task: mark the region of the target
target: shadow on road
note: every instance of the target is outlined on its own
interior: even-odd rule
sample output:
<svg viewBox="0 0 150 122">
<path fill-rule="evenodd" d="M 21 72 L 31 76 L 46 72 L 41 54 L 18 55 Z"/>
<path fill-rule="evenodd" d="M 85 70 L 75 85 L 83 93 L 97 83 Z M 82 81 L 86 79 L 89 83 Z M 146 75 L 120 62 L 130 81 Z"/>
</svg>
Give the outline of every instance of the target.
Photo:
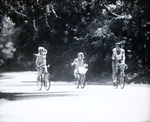
<svg viewBox="0 0 150 122">
<path fill-rule="evenodd" d="M 63 91 L 61 92 L 43 92 L 29 93 L 1 93 L 0 91 L 0 99 L 4 99 L 12 101 L 18 100 L 33 99 L 49 98 L 52 97 L 61 97 L 74 96 L 78 96 L 72 92 L 74 91 Z"/>
<path fill-rule="evenodd" d="M 0 74 L 0 79 L 10 79 L 14 76 L 6 76 L 2 74 Z"/>
</svg>

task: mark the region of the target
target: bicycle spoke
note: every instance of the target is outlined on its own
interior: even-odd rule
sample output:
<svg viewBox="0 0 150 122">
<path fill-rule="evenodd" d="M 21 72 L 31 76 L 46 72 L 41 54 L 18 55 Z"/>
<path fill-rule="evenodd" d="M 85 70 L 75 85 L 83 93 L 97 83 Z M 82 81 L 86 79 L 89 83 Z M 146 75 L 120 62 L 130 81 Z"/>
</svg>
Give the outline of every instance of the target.
<svg viewBox="0 0 150 122">
<path fill-rule="evenodd" d="M 116 81 L 114 86 L 117 90 L 118 87 L 119 79 L 119 74 L 117 73 L 116 77 Z"/>
<path fill-rule="evenodd" d="M 42 88 L 42 77 L 41 75 L 37 81 L 37 86 L 40 91 Z"/>
<path fill-rule="evenodd" d="M 44 85 L 46 90 L 49 90 L 50 88 L 51 83 L 50 80 L 50 74 L 49 73 L 45 73 L 44 80 Z"/>
<path fill-rule="evenodd" d="M 78 90 L 79 87 L 79 81 L 80 79 L 79 78 L 75 78 L 74 82 L 75 80 L 75 85 Z"/>
<path fill-rule="evenodd" d="M 121 74 L 120 77 L 120 85 L 121 89 L 123 89 L 125 85 L 125 79 L 123 74 Z"/>
<path fill-rule="evenodd" d="M 83 74 L 81 77 L 80 85 L 82 89 L 85 87 L 85 78 Z"/>
</svg>

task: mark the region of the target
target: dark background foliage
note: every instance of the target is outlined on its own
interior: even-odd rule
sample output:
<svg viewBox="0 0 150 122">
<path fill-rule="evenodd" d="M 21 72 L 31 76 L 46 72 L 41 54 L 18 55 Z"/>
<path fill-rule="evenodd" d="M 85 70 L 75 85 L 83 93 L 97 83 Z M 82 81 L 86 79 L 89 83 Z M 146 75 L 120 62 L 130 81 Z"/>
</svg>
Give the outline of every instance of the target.
<svg viewBox="0 0 150 122">
<path fill-rule="evenodd" d="M 128 65 L 127 73 L 131 82 L 144 82 L 142 83 L 150 82 L 150 39 L 149 41 L 150 33 L 150 18 L 149 14 L 150 4 L 148 0 L 64 0 L 66 1 L 58 0 L 1 0 L 0 7 L 0 71 L 23 71 L 28 70 L 35 71 L 35 58 L 32 53 L 37 53 L 38 46 L 44 46 L 48 50 L 47 59 L 48 64 L 52 64 L 49 70 L 53 76 L 53 80 L 64 80 L 71 81 L 73 78 L 73 73 L 74 67 L 69 66 L 76 57 L 78 52 L 83 51 L 85 55 L 85 62 L 89 64 L 89 70 L 87 74 L 87 79 L 91 81 L 103 81 L 101 80 L 110 81 L 111 79 L 111 57 L 115 42 L 120 41 L 124 42 L 124 48 L 126 52 L 126 62 Z"/>
</svg>

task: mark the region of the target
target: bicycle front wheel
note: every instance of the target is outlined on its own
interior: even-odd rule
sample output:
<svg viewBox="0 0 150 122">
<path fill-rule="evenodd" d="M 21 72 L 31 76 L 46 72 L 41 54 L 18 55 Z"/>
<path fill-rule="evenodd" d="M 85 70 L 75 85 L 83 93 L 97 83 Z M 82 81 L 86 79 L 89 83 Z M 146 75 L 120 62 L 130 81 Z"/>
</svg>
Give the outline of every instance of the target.
<svg viewBox="0 0 150 122">
<path fill-rule="evenodd" d="M 50 79 L 50 75 L 47 71 L 44 76 L 44 86 L 47 91 L 50 89 L 51 83 Z"/>
<path fill-rule="evenodd" d="M 121 89 L 123 89 L 125 85 L 125 78 L 122 73 L 121 75 L 120 73 L 120 85 Z"/>
<path fill-rule="evenodd" d="M 73 80 L 75 81 L 75 85 L 78 90 L 79 87 L 79 80 L 80 79 L 76 78 Z"/>
<path fill-rule="evenodd" d="M 117 80 L 114 87 L 115 87 L 116 90 L 118 87 L 118 81 Z"/>
<path fill-rule="evenodd" d="M 117 73 L 116 81 L 114 86 L 116 90 L 118 88 L 118 84 L 120 81 L 119 77 L 121 76 L 119 75 L 121 74 Z"/>
<path fill-rule="evenodd" d="M 83 89 L 85 86 L 85 76 L 83 75 L 81 75 L 80 84 L 81 88 Z"/>
<path fill-rule="evenodd" d="M 42 88 L 42 74 L 37 81 L 37 86 L 38 90 L 41 90 Z"/>
</svg>

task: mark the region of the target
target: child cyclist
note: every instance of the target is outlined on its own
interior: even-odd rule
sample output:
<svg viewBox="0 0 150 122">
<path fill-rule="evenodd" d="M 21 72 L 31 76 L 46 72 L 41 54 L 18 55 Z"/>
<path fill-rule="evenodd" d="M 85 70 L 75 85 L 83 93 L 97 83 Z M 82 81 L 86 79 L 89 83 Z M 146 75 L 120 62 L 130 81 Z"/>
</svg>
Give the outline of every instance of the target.
<svg viewBox="0 0 150 122">
<path fill-rule="evenodd" d="M 88 69 L 86 68 L 88 65 L 84 63 L 84 56 L 83 52 L 80 52 L 77 54 L 78 58 L 76 58 L 73 62 L 72 64 L 71 62 L 71 66 L 74 66 L 75 65 L 74 75 L 75 79 L 79 78 L 79 75 L 78 74 L 82 72 L 85 72 L 82 74 L 85 74 L 86 73 Z M 81 72 L 81 70 L 82 70 L 82 71 Z"/>
<path fill-rule="evenodd" d="M 44 72 L 47 72 L 46 59 L 47 50 L 43 47 L 38 47 L 38 54 L 33 54 L 36 55 L 36 68 L 38 72 L 37 80 L 39 80 L 40 75 Z"/>
</svg>

